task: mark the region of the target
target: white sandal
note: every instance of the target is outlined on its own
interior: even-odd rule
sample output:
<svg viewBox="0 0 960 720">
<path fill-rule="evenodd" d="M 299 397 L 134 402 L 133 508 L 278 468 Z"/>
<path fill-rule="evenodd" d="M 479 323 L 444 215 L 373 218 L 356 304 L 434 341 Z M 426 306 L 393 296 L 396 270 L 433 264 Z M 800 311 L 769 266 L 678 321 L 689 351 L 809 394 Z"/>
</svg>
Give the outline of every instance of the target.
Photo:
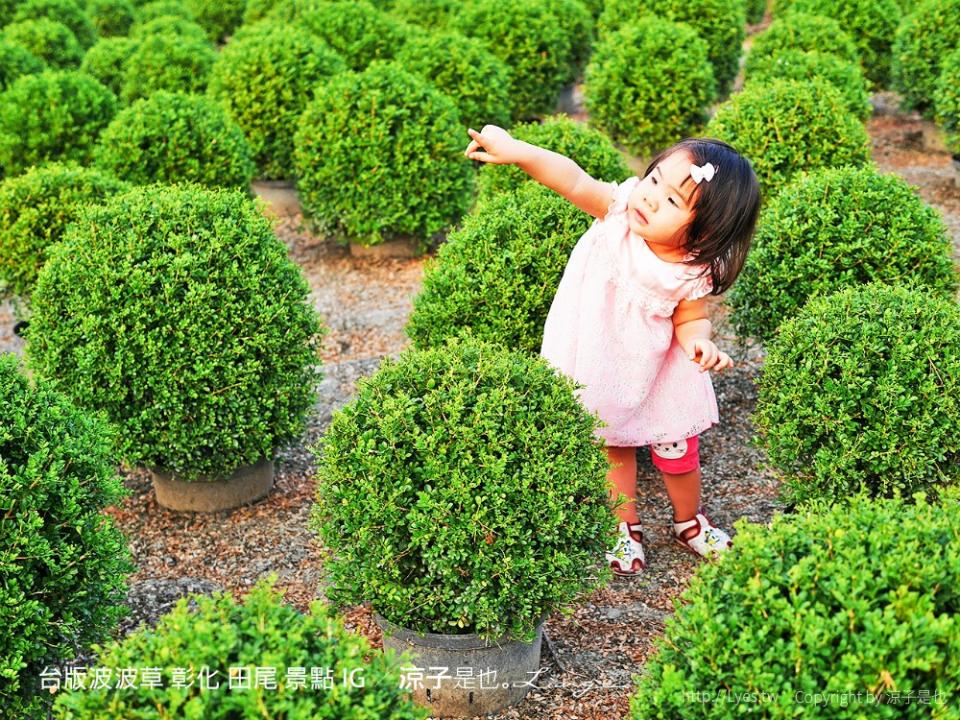
<svg viewBox="0 0 960 720">
<path fill-rule="evenodd" d="M 615 574 L 621 576 L 634 576 L 646 567 L 642 541 L 643 537 L 641 522 L 629 524 L 623 520 L 619 524 L 620 537 L 614 551 L 605 553 L 607 561 Z"/>
<path fill-rule="evenodd" d="M 683 547 L 697 555 L 703 557 L 717 556 L 732 548 L 732 540 L 724 531 L 714 526 L 699 507 L 695 517 L 687 521 L 673 524 L 674 537 Z"/>
</svg>

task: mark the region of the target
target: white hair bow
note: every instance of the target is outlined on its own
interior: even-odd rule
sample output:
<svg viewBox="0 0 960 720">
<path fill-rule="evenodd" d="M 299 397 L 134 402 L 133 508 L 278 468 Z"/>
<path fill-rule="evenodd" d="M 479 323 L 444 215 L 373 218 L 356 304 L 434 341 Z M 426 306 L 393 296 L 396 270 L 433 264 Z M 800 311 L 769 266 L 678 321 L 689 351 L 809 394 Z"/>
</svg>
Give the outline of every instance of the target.
<svg viewBox="0 0 960 720">
<path fill-rule="evenodd" d="M 715 176 L 716 168 L 709 162 L 703 165 L 702 167 L 695 164 L 691 164 L 690 169 L 691 178 L 698 184 L 704 179 L 709 182 Z"/>
</svg>

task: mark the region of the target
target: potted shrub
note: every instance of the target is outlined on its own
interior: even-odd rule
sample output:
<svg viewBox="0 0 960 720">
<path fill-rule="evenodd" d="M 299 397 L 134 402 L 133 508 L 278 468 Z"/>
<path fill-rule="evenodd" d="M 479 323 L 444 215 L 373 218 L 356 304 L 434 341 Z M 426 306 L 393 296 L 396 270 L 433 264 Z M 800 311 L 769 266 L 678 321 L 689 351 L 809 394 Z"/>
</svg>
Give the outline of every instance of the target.
<svg viewBox="0 0 960 720">
<path fill-rule="evenodd" d="M 363 637 L 344 628 L 343 621 L 320 601 L 313 601 L 306 615 L 283 603 L 281 593 L 275 589 L 276 574 L 255 584 L 240 605 L 227 592 L 181 598 L 173 610 L 161 617 L 155 628 L 140 628 L 120 641 L 97 647 L 99 657 L 84 679 L 89 686 L 95 673 L 118 677 L 125 668 L 159 667 L 159 682 L 155 688 L 139 682 L 130 687 L 63 689 L 58 695 L 53 717 L 59 720 L 99 720 L 103 718 L 145 718 L 201 717 L 207 720 L 232 720 L 239 717 L 308 718 L 374 717 L 384 720 L 426 720 L 426 713 L 415 705 L 400 684 L 401 659 L 375 652 Z M 184 687 L 173 686 L 173 668 L 190 668 L 195 681 Z"/>
<path fill-rule="evenodd" d="M 336 603 L 370 602 L 384 633 L 384 647 L 408 649 L 418 660 L 417 665 L 496 669 L 495 687 L 456 687 L 454 675 L 428 680 L 414 695 L 436 715 L 471 715 L 496 711 L 522 698 L 537 667 L 543 623 L 552 611 L 563 610 L 579 593 L 600 587 L 610 572 L 598 559 L 615 538 L 615 519 L 608 504 L 607 461 L 596 433 L 599 421 L 576 400 L 573 382 L 553 369 L 544 359 L 483 343 L 452 340 L 443 347 L 424 350 L 406 349 L 397 360 L 386 358 L 375 375 L 359 380 L 355 399 L 335 413 L 327 432 L 314 449 L 318 463 L 317 505 L 311 522 L 333 554 L 325 563 L 328 597 Z"/>
<path fill-rule="evenodd" d="M 850 36 L 834 18 L 828 16 L 812 15 L 801 13 L 787 13 L 776 19 L 763 31 L 754 36 L 751 48 L 745 59 L 745 73 L 750 74 L 753 70 L 754 64 L 764 58 L 777 55 L 785 50 L 815 51 L 836 55 L 841 58 L 859 65 L 861 60 L 856 45 Z"/>
<path fill-rule="evenodd" d="M 7 24 L 2 30 L 2 37 L 6 41 L 23 47 L 52 68 L 63 69 L 75 68 L 80 64 L 84 50 L 68 27 L 62 23 L 48 18 L 33 19 Z"/>
<path fill-rule="evenodd" d="M 459 0 L 395 0 L 390 9 L 390 15 L 410 24 L 417 25 L 427 29 L 440 31 L 452 29 L 456 29 L 454 22 L 462 8 L 463 3 Z"/>
<path fill-rule="evenodd" d="M 82 5 L 75 0 L 23 0 L 17 3 L 12 22 L 46 19 L 57 21 L 69 28 L 82 49 L 86 49 L 92 46 L 97 38 L 96 28 Z"/>
<path fill-rule="evenodd" d="M 225 41 L 236 29 L 241 24 L 246 4 L 245 0 L 221 0 L 215 3 L 204 0 L 185 0 L 184 4 L 193 15 L 197 23 L 205 29 L 210 42 L 219 43 Z"/>
<path fill-rule="evenodd" d="M 136 9 L 134 4 L 128 0 L 86 0 L 86 7 L 90 18 L 96 30 L 96 34 L 101 38 L 126 36 L 129 32 L 136 19 Z"/>
<path fill-rule="evenodd" d="M 0 355 L 0 517 L 0 565 L 3 581 L 0 585 L 0 643 L 4 669 L 0 681 L 0 702 L 7 717 L 27 718 L 44 717 L 51 696 L 41 690 L 40 676 L 45 667 L 72 659 L 92 642 L 105 639 L 125 610 L 120 603 L 126 595 L 125 576 L 134 570 L 124 536 L 101 511 L 127 494 L 116 472 L 111 444 L 112 430 L 102 418 L 81 411 L 44 381 L 30 383 L 20 372 L 14 355 Z"/>
<path fill-rule="evenodd" d="M 136 41 L 124 36 L 105 37 L 100 40 L 85 53 L 80 67 L 81 71 L 90 75 L 95 78 L 119 97 L 122 92 L 126 71 L 127 64 L 137 45 Z"/>
<path fill-rule="evenodd" d="M 197 37 L 192 34 L 179 34 L 172 32 L 144 32 L 140 34 L 134 33 L 130 36 L 137 41 L 136 47 L 127 60 L 121 97 L 126 102 L 149 96 L 159 90 L 189 93 L 204 93 L 211 69 L 216 57 L 216 52 L 205 36 Z"/>
<path fill-rule="evenodd" d="M 952 152 L 955 163 L 960 157 L 960 47 L 947 56 L 943 63 L 941 72 L 936 87 L 934 98 L 935 113 L 936 119 L 946 134 L 946 143 L 948 150 Z"/>
<path fill-rule="evenodd" d="M 817 497 L 837 498 L 865 488 L 872 496 L 890 496 L 899 489 L 906 494 L 957 482 L 960 474 L 960 310 L 954 299 L 931 294 L 928 288 L 912 289 L 871 284 L 812 299 L 795 317 L 783 323 L 765 358 L 754 421 L 770 462 L 783 478 L 782 497 L 795 504 Z"/>
<path fill-rule="evenodd" d="M 46 69 L 46 64 L 27 50 L 19 45 L 11 43 L 0 36 L 0 92 L 6 89 L 14 80 L 23 75 L 39 73 Z"/>
<path fill-rule="evenodd" d="M 307 301 L 309 287 L 269 223 L 244 193 L 195 186 L 141 186 L 84 211 L 58 244 L 38 277 L 26 350 L 32 368 L 55 383 L 84 407 L 102 409 L 120 429 L 118 453 L 129 465 L 151 468 L 159 503 L 174 509 L 217 510 L 258 499 L 272 487 L 274 450 L 300 435 L 316 394 L 318 344 L 323 332 L 315 311 Z"/>
<path fill-rule="evenodd" d="M 960 584 L 960 516 L 955 510 L 960 494 L 954 492 L 931 504 L 919 492 L 910 506 L 901 499 L 875 500 L 852 498 L 831 505 L 819 502 L 800 515 L 777 514 L 768 525 L 737 521 L 737 546 L 717 563 L 703 563 L 682 596 L 645 668 L 631 703 L 631 719 L 692 717 L 710 707 L 709 717 L 724 720 L 744 717 L 844 719 L 854 717 L 901 718 L 952 717 L 959 688 L 956 646 L 960 630 L 960 595 L 952 590 Z"/>
<path fill-rule="evenodd" d="M 913 187 L 895 174 L 882 174 L 873 166 L 822 169 L 799 177 L 783 189 L 765 208 L 744 269 L 730 293 L 731 321 L 740 336 L 751 336 L 765 342 L 773 338 L 779 324 L 793 316 L 812 297 L 829 294 L 845 287 L 878 281 L 890 284 L 918 284 L 927 287 L 930 293 L 949 298 L 956 292 L 958 279 L 952 257 L 953 246 L 945 224 L 937 211 L 920 199 Z"/>
<path fill-rule="evenodd" d="M 909 13 L 905 15 L 897 30 L 893 45 L 892 82 L 893 89 L 902 94 L 904 108 L 918 110 L 928 119 L 932 118 L 934 97 L 942 62 L 954 50 L 960 46 L 960 24 L 956 21 L 960 14 L 960 0 L 924 0 L 915 5 Z"/>
</svg>

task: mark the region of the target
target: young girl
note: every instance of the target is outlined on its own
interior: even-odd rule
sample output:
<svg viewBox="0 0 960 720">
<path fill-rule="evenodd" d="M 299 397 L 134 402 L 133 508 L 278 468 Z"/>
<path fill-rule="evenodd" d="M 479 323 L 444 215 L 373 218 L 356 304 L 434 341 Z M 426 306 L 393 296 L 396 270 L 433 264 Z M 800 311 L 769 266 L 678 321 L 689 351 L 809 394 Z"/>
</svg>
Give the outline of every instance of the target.
<svg viewBox="0 0 960 720">
<path fill-rule="evenodd" d="M 470 129 L 466 157 L 488 163 L 514 164 L 597 219 L 573 249 L 546 320 L 540 354 L 561 371 L 586 387 L 577 390 L 580 401 L 607 424 L 597 432 L 606 441 L 613 503 L 624 493 L 628 501 L 617 508 L 621 540 L 606 556 L 615 574 L 634 575 L 645 566 L 641 526 L 636 513 L 636 447 L 649 445 L 653 462 L 660 470 L 674 509 L 673 536 L 687 549 L 703 557 L 718 554 L 733 545 L 727 533 L 712 524 L 701 508 L 698 434 L 719 421 L 716 399 L 708 371 L 732 367 L 732 360 L 712 342 L 705 296 L 724 292 L 732 285 L 746 258 L 760 206 L 759 184 L 749 162 L 726 143 L 709 139 L 686 139 L 663 152 L 650 163 L 642 178 L 634 176 L 621 183 L 596 181 L 569 158 L 513 138 L 502 128 L 488 125 L 480 132 Z"/>
</svg>

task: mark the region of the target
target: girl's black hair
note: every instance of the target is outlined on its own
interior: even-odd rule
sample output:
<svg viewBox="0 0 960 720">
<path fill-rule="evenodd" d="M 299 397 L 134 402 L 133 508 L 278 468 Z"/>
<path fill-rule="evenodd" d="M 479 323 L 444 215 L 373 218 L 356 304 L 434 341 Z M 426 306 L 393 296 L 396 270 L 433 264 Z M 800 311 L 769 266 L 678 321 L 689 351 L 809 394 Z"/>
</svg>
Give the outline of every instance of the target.
<svg viewBox="0 0 960 720">
<path fill-rule="evenodd" d="M 761 203 L 759 184 L 750 162 L 726 142 L 710 138 L 686 138 L 665 150 L 652 160 L 643 177 L 649 175 L 661 161 L 679 151 L 686 151 L 697 166 L 710 162 L 716 170 L 713 180 L 700 182 L 695 193 L 692 222 L 681 230 L 687 234 L 683 248 L 695 257 L 686 263 L 708 265 L 713 287 L 712 294 L 719 295 L 731 286 L 743 267 L 755 229 Z"/>
</svg>

